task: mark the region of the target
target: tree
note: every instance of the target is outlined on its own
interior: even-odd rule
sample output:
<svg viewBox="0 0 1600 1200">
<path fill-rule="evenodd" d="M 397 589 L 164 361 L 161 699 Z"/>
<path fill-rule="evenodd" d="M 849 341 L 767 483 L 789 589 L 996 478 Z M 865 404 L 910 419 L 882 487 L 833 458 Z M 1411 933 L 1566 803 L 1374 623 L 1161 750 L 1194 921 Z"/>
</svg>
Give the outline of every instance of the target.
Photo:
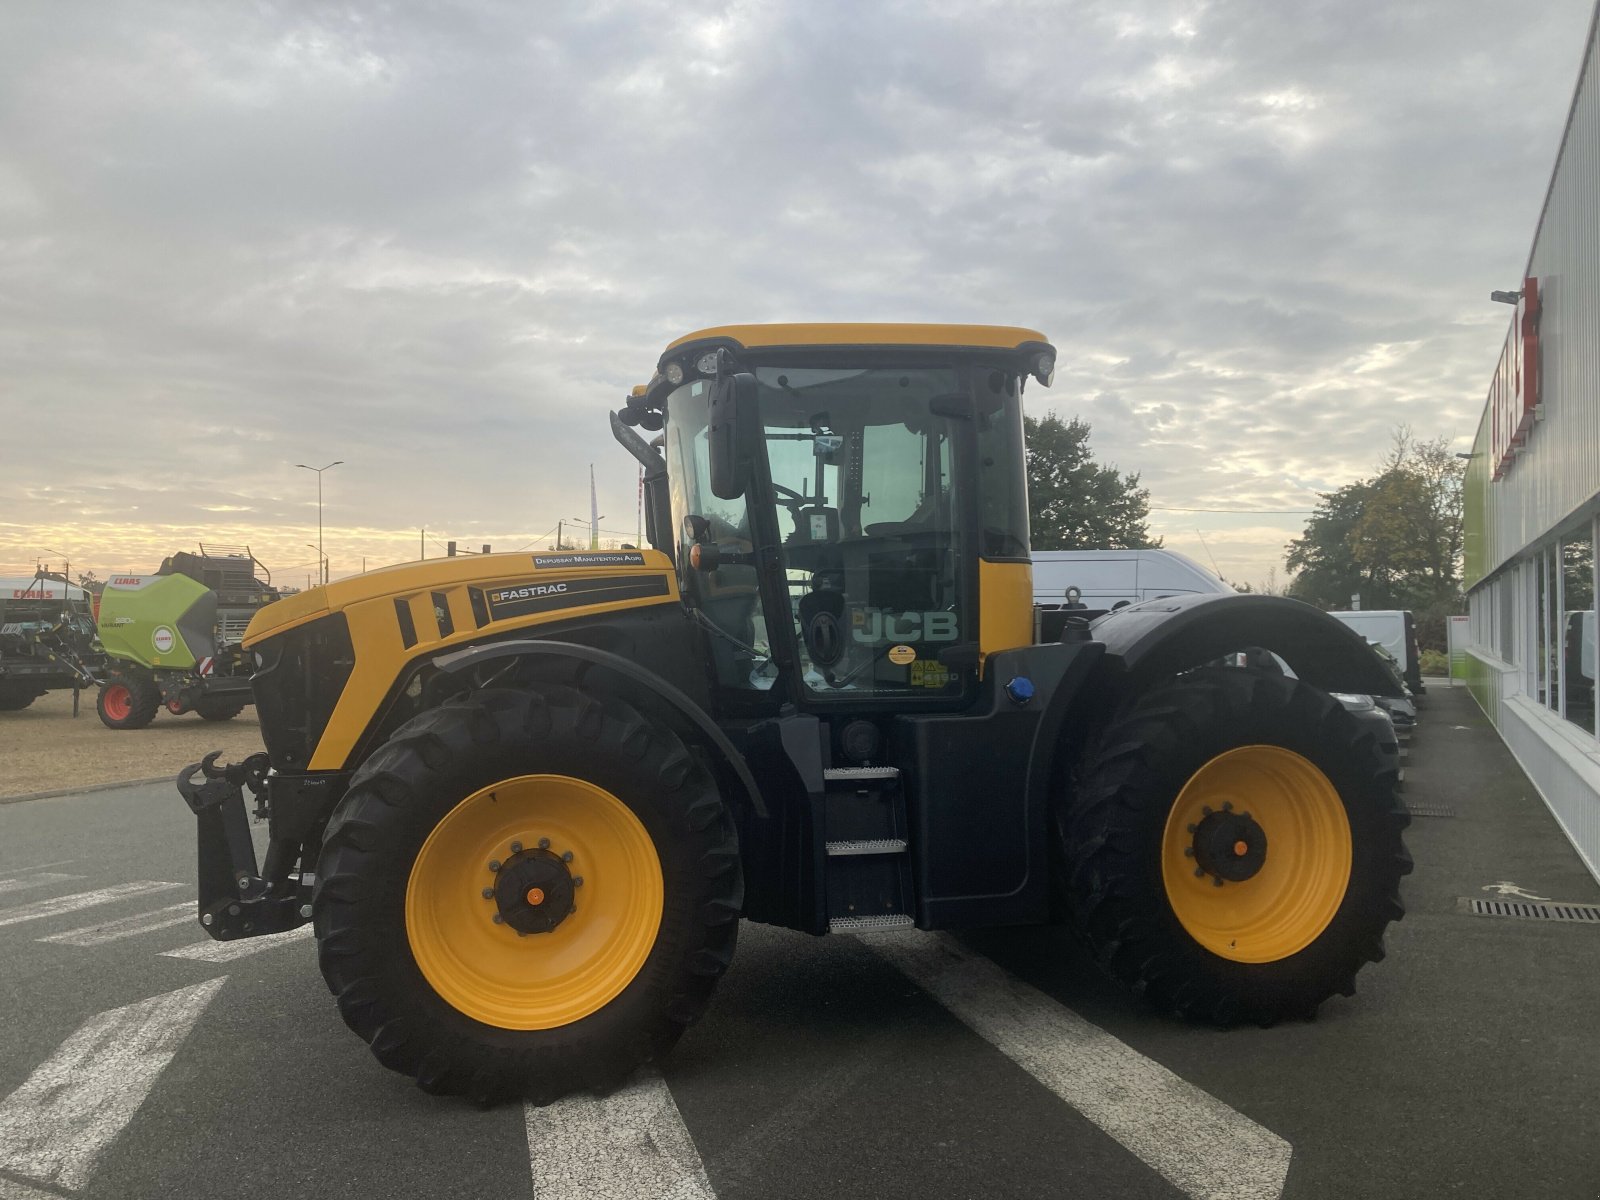
<svg viewBox="0 0 1600 1200">
<path fill-rule="evenodd" d="M 1419 643 L 1443 648 L 1445 615 L 1459 610 L 1462 544 L 1462 483 L 1465 465 L 1455 457 L 1444 437 L 1419 442 L 1404 425 L 1396 430 L 1394 443 L 1376 475 L 1323 494 L 1302 535 L 1287 546 L 1286 563 L 1294 577 L 1289 590 L 1296 597 L 1332 610 L 1349 607 L 1352 594 L 1360 594 L 1363 608 L 1407 608 L 1417 615 Z"/>
<path fill-rule="evenodd" d="M 1076 418 L 1064 422 L 1052 412 L 1041 419 L 1024 417 L 1027 446 L 1027 474 L 1032 548 L 1036 550 L 1159 548 L 1162 540 L 1151 538 L 1148 528 L 1149 492 L 1139 486 L 1139 473 L 1124 474 L 1094 461 L 1089 446 L 1090 425 Z"/>
</svg>

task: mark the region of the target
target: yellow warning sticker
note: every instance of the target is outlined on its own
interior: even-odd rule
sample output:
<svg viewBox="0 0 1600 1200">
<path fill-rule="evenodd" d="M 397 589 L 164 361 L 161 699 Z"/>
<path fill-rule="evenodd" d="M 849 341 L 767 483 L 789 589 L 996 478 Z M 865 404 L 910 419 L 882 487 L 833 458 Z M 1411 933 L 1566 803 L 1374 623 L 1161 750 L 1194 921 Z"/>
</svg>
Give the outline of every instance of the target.
<svg viewBox="0 0 1600 1200">
<path fill-rule="evenodd" d="M 929 660 L 920 660 L 911 665 L 910 682 L 911 687 L 930 688 L 943 688 L 951 682 L 950 670 L 937 661 Z"/>
<path fill-rule="evenodd" d="M 889 661 L 897 665 L 905 665 L 914 662 L 917 656 L 914 648 L 904 644 L 892 646 L 887 653 Z"/>
</svg>

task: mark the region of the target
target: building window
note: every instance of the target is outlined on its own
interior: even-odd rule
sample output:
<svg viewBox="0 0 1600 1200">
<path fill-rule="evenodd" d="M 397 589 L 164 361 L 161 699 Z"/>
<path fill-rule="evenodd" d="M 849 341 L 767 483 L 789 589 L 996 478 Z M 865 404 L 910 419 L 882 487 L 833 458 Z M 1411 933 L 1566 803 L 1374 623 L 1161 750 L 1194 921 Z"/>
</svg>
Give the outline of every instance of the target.
<svg viewBox="0 0 1600 1200">
<path fill-rule="evenodd" d="M 1590 732 L 1595 730 L 1594 684 L 1596 673 L 1595 607 L 1594 600 L 1594 543 L 1592 526 L 1588 524 L 1563 540 L 1559 547 L 1561 615 L 1559 627 L 1561 679 L 1560 696 L 1562 714 L 1566 719 Z"/>
</svg>

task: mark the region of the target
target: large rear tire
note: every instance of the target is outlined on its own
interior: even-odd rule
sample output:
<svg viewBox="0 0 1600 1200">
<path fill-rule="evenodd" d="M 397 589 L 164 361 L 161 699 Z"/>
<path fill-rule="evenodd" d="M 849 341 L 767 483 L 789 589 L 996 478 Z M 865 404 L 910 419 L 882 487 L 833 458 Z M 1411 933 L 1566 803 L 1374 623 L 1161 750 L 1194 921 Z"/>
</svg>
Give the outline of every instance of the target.
<svg viewBox="0 0 1600 1200">
<path fill-rule="evenodd" d="M 701 1013 L 733 953 L 744 892 L 734 826 L 709 773 L 678 737 L 622 702 L 543 682 L 528 689 L 483 691 L 415 717 L 362 765 L 328 825 L 318 866 L 313 908 L 321 968 L 346 1023 L 368 1042 L 379 1061 L 435 1093 L 464 1094 L 483 1103 L 520 1096 L 542 1104 L 577 1089 L 609 1090 L 642 1062 L 663 1054 Z"/>
<path fill-rule="evenodd" d="M 1056 813 L 1069 912 L 1107 970 L 1167 1012 L 1224 1025 L 1308 1016 L 1331 994 L 1354 994 L 1354 976 L 1366 962 L 1382 959 L 1385 926 L 1403 915 L 1398 884 L 1412 866 L 1400 836 L 1409 819 L 1396 794 L 1396 774 L 1369 733 L 1330 696 L 1297 680 L 1240 669 L 1205 668 L 1154 688 L 1123 711 L 1093 744 L 1077 782 Z"/>
<path fill-rule="evenodd" d="M 138 729 L 146 727 L 151 723 L 161 703 L 160 691 L 154 680 L 141 675 L 116 673 L 109 677 L 101 688 L 97 698 L 97 712 L 103 724 L 112 729 Z"/>
</svg>

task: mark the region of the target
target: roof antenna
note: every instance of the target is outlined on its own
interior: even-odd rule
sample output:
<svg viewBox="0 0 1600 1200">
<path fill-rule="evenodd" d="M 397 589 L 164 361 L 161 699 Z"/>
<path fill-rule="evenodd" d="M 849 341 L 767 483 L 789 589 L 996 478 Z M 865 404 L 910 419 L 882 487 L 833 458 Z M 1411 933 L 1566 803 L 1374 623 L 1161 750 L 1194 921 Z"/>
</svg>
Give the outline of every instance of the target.
<svg viewBox="0 0 1600 1200">
<path fill-rule="evenodd" d="M 1221 579 L 1221 574 L 1220 569 L 1211 553 L 1205 540 L 1197 526 L 1195 532 L 1207 554 L 1208 558 L 1211 562 L 1215 573 Z"/>
</svg>

